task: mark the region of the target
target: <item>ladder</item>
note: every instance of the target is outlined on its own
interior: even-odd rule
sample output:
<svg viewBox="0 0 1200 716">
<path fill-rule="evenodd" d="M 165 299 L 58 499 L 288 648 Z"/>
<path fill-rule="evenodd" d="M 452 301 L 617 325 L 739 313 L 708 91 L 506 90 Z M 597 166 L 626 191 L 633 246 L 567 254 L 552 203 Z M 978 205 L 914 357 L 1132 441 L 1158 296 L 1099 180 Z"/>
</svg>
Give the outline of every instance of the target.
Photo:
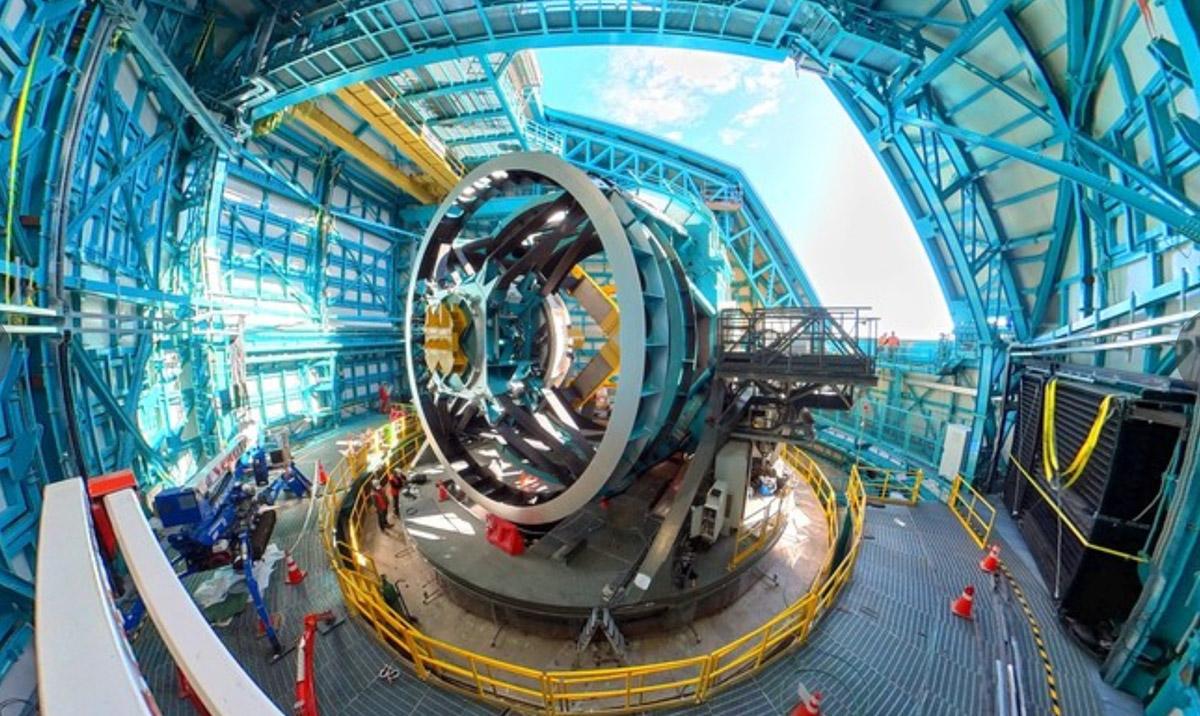
<svg viewBox="0 0 1200 716">
<path fill-rule="evenodd" d="M 582 654 L 593 641 L 597 630 L 602 631 L 617 658 L 623 663 L 626 658 L 626 642 L 608 608 L 594 607 L 591 611 L 589 618 L 577 641 L 577 653 Z"/>
</svg>

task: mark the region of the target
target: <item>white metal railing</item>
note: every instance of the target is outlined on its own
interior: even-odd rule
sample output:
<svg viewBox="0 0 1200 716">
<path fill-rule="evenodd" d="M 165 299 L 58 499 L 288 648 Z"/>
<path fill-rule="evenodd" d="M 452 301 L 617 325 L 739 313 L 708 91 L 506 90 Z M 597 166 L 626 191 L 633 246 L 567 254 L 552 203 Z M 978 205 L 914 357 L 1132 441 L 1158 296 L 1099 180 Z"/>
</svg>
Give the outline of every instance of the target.
<svg viewBox="0 0 1200 716">
<path fill-rule="evenodd" d="M 47 485 L 44 491 L 40 526 L 35 605 L 36 651 L 40 711 L 51 716 L 92 713 L 115 714 L 152 714 L 158 712 L 123 631 L 121 620 L 97 553 L 89 515 L 89 506 L 83 481 L 79 477 Z"/>
<path fill-rule="evenodd" d="M 87 487 L 81 478 L 52 483 L 44 489 L 40 527 L 35 608 L 39 700 L 42 713 L 52 716 L 72 716 L 84 713 L 125 714 L 159 714 L 124 632 L 121 615 L 115 604 L 94 535 Z M 213 631 L 179 579 L 148 522 L 135 489 L 125 488 L 105 495 L 102 501 L 125 563 L 151 619 L 175 663 L 210 714 L 217 716 L 256 714 L 283 716 L 281 711 L 248 676 Z"/>
<path fill-rule="evenodd" d="M 114 529 L 125 562 L 160 636 L 193 689 L 210 713 L 220 715 L 283 714 L 245 672 L 221 642 L 183 585 L 162 549 L 145 516 L 136 492 L 130 488 L 104 496 L 104 505 Z M 86 671 L 86 665 L 78 663 L 80 673 Z"/>
</svg>

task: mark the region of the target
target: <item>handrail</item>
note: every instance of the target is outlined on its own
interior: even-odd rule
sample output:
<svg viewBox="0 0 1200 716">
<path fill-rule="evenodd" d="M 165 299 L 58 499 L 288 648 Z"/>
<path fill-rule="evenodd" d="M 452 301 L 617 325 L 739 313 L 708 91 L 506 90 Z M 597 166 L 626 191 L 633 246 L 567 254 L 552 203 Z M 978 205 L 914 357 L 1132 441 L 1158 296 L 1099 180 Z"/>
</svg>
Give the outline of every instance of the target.
<svg viewBox="0 0 1200 716">
<path fill-rule="evenodd" d="M 417 676 L 479 699 L 519 710 L 549 715 L 588 712 L 616 714 L 699 703 L 718 691 L 754 674 L 758 669 L 805 641 L 822 615 L 827 612 L 850 577 L 861 545 L 866 501 L 861 480 L 854 473 L 848 479 L 845 495 L 851 533 L 844 556 L 838 552 L 843 522 L 836 491 L 813 460 L 794 446 L 784 446 L 784 460 L 815 492 L 829 528 L 830 545 L 811 590 L 759 627 L 709 653 L 672 661 L 613 668 L 545 671 L 481 655 L 425 634 L 383 602 L 375 561 L 359 549 L 358 529 L 368 508 L 369 490 L 359 490 L 354 498 L 346 535 L 337 534 L 337 520 L 348 486 L 359 477 L 343 459 L 333 471 L 321 506 L 322 539 L 349 611 L 365 621 L 380 640 L 411 661 Z M 421 442 L 420 426 L 407 414 L 391 424 L 391 440 L 374 440 L 375 450 L 388 449 L 388 454 L 373 461 L 381 469 L 412 460 Z"/>
<path fill-rule="evenodd" d="M 952 484 L 950 494 L 947 500 L 947 506 L 977 545 L 983 549 L 987 543 L 995 520 L 996 510 L 981 493 L 964 480 L 961 474 L 956 474 Z M 984 518 L 985 511 L 988 516 Z"/>
<path fill-rule="evenodd" d="M 1128 553 L 1093 543 L 1086 537 L 1082 531 L 1061 508 L 1057 501 L 1052 498 L 1038 482 L 1014 456 L 1010 456 L 1010 460 L 1026 480 L 1035 488 L 1047 505 L 1056 515 L 1061 523 L 1065 525 L 1075 538 L 1084 548 L 1099 552 L 1138 563 L 1145 563 L 1149 561 L 1147 556 Z"/>
<path fill-rule="evenodd" d="M 857 474 L 863 485 L 867 501 L 872 503 L 916 505 L 920 499 L 920 488 L 924 480 L 924 470 L 919 468 L 907 471 L 882 468 L 858 463 L 851 465 L 851 472 Z M 907 493 L 907 497 L 899 498 L 890 496 L 895 492 Z"/>
<path fill-rule="evenodd" d="M 158 708 L 146 684 L 119 620 L 113 617 L 117 612 L 103 564 L 99 561 L 83 479 L 73 478 L 46 485 L 44 489 L 39 541 L 35 615 L 38 686 L 41 712 L 51 716 L 87 713 L 134 714 L 158 714 Z"/>
<path fill-rule="evenodd" d="M 790 494 L 790 489 L 785 487 L 778 490 L 772 499 L 739 525 L 735 539 L 735 546 L 728 565 L 728 570 L 733 570 L 775 539 L 786 523 L 786 513 L 783 508 L 785 497 Z M 744 528 L 747 523 L 752 525 L 748 528 Z"/>
</svg>

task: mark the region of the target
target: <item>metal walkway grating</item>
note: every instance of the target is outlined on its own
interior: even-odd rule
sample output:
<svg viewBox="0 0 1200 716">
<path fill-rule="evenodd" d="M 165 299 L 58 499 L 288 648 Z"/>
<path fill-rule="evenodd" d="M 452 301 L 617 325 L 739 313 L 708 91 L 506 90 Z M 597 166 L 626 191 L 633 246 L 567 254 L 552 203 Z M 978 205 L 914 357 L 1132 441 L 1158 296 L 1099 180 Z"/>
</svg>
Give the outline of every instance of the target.
<svg viewBox="0 0 1200 716">
<path fill-rule="evenodd" d="M 786 714 L 794 705 L 798 681 L 825 692 L 824 708 L 831 714 L 921 714 L 953 716 L 994 713 L 994 659 L 1001 654 L 1005 614 L 1013 637 L 1021 644 L 1022 678 L 1031 714 L 1050 714 L 1043 674 L 1027 623 L 1001 580 L 993 590 L 992 579 L 977 569 L 981 554 L 943 504 L 926 502 L 916 507 L 894 506 L 868 508 L 865 541 L 853 579 L 803 648 L 706 702 L 674 713 L 748 716 Z M 359 622 L 352 620 L 317 641 L 317 685 L 322 713 L 470 716 L 504 711 L 422 682 Z M 1007 565 L 1018 580 L 1039 623 L 1055 668 L 1064 714 L 1104 714 L 1101 684 L 1093 660 L 1067 640 L 1059 629 L 1052 601 L 1036 572 L 1009 545 L 1019 539 L 1015 527 L 1000 514 L 998 531 Z M 267 596 L 272 609 L 285 615 L 280 637 L 286 645 L 296 642 L 304 613 L 340 605 L 340 593 L 311 525 L 295 555 L 309 576 L 301 588 L 282 585 L 282 566 L 277 569 Z M 255 637 L 253 611 L 247 608 L 229 628 L 217 629 L 225 643 L 286 714 L 292 712 L 295 653 L 272 665 L 266 661 L 266 644 Z M 190 707 L 176 696 L 173 663 L 150 624 L 134 644 L 141 666 L 164 714 L 192 714 Z M 282 548 L 290 546 L 303 523 L 306 504 L 295 503 L 280 511 L 275 541 Z M 975 622 L 964 622 L 949 614 L 949 602 L 970 582 L 977 587 Z M 318 455 L 329 465 L 337 435 L 298 453 L 306 470 Z M 390 685 L 376 677 L 385 664 L 400 666 L 400 676 Z"/>
</svg>

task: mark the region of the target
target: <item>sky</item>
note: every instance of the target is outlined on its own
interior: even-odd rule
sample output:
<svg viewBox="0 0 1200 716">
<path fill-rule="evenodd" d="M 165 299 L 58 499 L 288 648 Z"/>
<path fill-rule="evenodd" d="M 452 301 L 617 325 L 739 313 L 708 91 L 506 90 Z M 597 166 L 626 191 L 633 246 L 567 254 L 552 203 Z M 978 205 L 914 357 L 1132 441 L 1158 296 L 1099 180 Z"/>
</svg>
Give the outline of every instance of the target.
<svg viewBox="0 0 1200 716">
<path fill-rule="evenodd" d="M 543 77 L 544 105 L 637 128 L 739 167 L 757 191 L 798 256 L 822 303 L 829 306 L 869 306 L 881 320 L 881 331 L 893 330 L 902 338 L 933 338 L 952 329 L 952 322 L 931 267 L 908 216 L 872 150 L 838 102 L 815 75 L 796 71 L 790 62 L 770 63 L 730 55 L 670 48 L 600 47 L 538 50 Z"/>
</svg>

